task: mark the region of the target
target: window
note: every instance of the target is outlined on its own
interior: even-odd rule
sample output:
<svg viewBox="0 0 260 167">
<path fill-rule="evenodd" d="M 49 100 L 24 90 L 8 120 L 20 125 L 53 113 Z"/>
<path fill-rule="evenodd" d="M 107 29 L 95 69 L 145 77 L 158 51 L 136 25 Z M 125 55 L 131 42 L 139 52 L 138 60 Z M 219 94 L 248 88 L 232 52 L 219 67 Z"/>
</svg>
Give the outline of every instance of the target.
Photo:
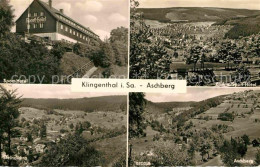
<svg viewBox="0 0 260 167">
<path fill-rule="evenodd" d="M 29 23 L 27 26 L 27 29 L 31 29 L 29 28 L 31 27 Z"/>
<path fill-rule="evenodd" d="M 86 37 L 84 35 L 83 37 L 84 41 Z"/>
<path fill-rule="evenodd" d="M 75 35 L 75 33 L 77 32 L 73 31 L 73 35 Z"/>
<path fill-rule="evenodd" d="M 79 36 L 78 32 L 77 31 L 77 36 Z"/>
<path fill-rule="evenodd" d="M 44 12 L 40 12 L 40 16 L 44 16 Z"/>
<path fill-rule="evenodd" d="M 33 28 L 35 29 L 39 26 L 37 24 L 33 24 Z"/>
<path fill-rule="evenodd" d="M 72 33 L 72 29 L 70 29 L 70 33 Z"/>
<path fill-rule="evenodd" d="M 31 17 L 31 13 L 28 13 L 28 17 Z"/>
<path fill-rule="evenodd" d="M 82 34 L 80 34 L 80 38 L 82 38 Z"/>
<path fill-rule="evenodd" d="M 38 15 L 35 11 L 34 16 L 34 17 L 38 17 L 36 16 Z"/>
<path fill-rule="evenodd" d="M 65 31 L 68 31 L 68 27 L 65 27 Z"/>
<path fill-rule="evenodd" d="M 63 31 L 63 24 L 61 24 L 61 28 Z"/>
<path fill-rule="evenodd" d="M 44 23 L 40 23 L 40 28 L 43 28 L 44 27 Z"/>
</svg>

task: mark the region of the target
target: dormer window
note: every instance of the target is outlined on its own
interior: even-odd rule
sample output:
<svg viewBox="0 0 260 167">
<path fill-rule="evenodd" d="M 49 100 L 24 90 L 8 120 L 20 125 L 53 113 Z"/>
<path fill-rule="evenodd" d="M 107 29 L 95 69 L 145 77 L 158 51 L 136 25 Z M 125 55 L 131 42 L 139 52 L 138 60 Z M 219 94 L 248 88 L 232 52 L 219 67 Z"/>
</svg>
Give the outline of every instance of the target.
<svg viewBox="0 0 260 167">
<path fill-rule="evenodd" d="M 44 12 L 40 12 L 40 16 L 44 16 Z"/>
</svg>

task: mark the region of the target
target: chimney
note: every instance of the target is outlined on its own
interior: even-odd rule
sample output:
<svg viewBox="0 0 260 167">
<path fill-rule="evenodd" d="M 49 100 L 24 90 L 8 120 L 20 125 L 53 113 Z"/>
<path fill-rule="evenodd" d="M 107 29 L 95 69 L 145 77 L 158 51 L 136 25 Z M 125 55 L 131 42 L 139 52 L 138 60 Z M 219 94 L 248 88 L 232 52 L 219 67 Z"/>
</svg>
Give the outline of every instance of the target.
<svg viewBox="0 0 260 167">
<path fill-rule="evenodd" d="M 49 5 L 51 9 L 52 7 L 52 0 L 49 0 Z"/>
<path fill-rule="evenodd" d="M 60 9 L 60 11 L 63 15 L 64 14 L 64 10 L 62 9 Z"/>
</svg>

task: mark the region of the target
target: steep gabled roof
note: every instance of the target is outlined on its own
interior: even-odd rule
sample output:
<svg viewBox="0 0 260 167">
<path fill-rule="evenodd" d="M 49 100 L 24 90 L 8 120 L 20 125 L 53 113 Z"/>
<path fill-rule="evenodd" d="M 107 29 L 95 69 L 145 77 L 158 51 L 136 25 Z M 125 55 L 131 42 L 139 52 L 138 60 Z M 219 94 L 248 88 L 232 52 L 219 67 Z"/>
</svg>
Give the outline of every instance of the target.
<svg viewBox="0 0 260 167">
<path fill-rule="evenodd" d="M 67 16 L 63 13 L 56 9 L 52 7 L 52 8 L 46 3 L 40 0 L 37 0 L 41 5 L 45 7 L 45 9 L 49 11 L 54 17 L 60 21 L 65 22 L 58 17 L 57 16 L 56 14 L 58 14 L 73 22 L 78 24 L 79 26 L 83 27 L 91 32 L 95 34 L 94 32 L 87 27 L 84 26 L 78 23 L 78 22 Z M 78 28 L 72 25 L 70 26 L 73 26 L 74 28 Z"/>
</svg>

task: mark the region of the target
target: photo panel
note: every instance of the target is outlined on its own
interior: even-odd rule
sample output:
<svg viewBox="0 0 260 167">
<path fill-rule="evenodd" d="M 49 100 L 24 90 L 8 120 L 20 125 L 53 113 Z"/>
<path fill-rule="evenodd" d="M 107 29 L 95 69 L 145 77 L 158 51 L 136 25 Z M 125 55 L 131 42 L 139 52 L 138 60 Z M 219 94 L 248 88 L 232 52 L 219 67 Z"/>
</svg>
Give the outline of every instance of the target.
<svg viewBox="0 0 260 167">
<path fill-rule="evenodd" d="M 70 93 L 70 86 L 64 85 L 4 85 L 0 87 L 0 125 L 1 129 L 0 134 L 0 162 L 2 166 L 102 166 L 126 166 L 127 146 L 127 93 Z"/>
<path fill-rule="evenodd" d="M 255 87 L 260 85 L 260 60 L 259 56 L 260 36 L 260 30 L 259 26 L 260 14 L 259 2 L 254 0 L 248 0 L 245 2 L 241 0 L 227 0 L 223 1 L 205 0 L 200 1 L 188 0 L 184 1 L 180 0 L 163 0 L 159 1 L 153 0 L 131 0 L 130 33 L 130 72 L 129 77 L 135 79 L 176 79 L 187 80 L 187 86 L 210 86 L 233 87 Z"/>
<path fill-rule="evenodd" d="M 111 77 L 118 78 L 128 78 L 128 44 L 129 10 L 129 0 L 1 0 L 0 5 L 2 19 L 1 24 L 0 35 L 1 39 L 0 44 L 0 83 L 53 84 L 70 84 L 72 78 L 107 78 Z"/>
<path fill-rule="evenodd" d="M 175 94 L 133 93 L 129 93 L 129 127 L 128 162 L 129 166 L 255 166 L 259 165 L 260 161 L 259 141 L 260 137 L 260 88 L 194 88 L 190 87 L 186 94 Z"/>
</svg>

